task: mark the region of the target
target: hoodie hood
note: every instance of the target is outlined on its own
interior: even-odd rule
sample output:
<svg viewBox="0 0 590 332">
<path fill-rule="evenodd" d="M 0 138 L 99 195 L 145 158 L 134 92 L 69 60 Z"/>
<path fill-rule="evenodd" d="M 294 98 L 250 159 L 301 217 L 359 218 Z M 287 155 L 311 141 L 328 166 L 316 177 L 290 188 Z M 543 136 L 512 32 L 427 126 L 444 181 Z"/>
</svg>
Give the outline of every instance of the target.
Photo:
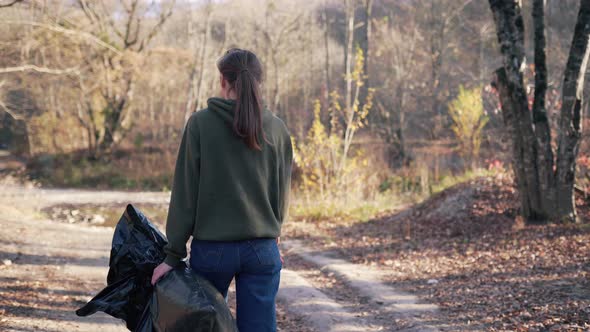
<svg viewBox="0 0 590 332">
<path fill-rule="evenodd" d="M 210 109 L 220 116 L 223 120 L 233 126 L 233 120 L 234 118 L 236 101 L 231 99 L 225 99 L 217 97 L 207 99 L 208 108 Z M 263 119 L 273 115 L 271 111 L 263 105 L 262 115 Z"/>
<path fill-rule="evenodd" d="M 234 112 L 236 103 L 235 100 L 226 99 L 214 97 L 207 100 L 208 108 L 212 110 L 222 118 L 226 123 L 233 124 Z"/>
</svg>

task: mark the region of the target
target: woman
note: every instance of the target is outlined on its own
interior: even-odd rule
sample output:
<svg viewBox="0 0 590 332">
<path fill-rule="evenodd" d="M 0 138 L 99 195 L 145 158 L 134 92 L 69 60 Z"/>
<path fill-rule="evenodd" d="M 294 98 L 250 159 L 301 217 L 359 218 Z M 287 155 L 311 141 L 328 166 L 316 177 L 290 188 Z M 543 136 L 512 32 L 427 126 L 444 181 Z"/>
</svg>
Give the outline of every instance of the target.
<svg viewBox="0 0 590 332">
<path fill-rule="evenodd" d="M 216 62 L 220 73 L 222 98 L 210 98 L 206 109 L 193 113 L 187 123 L 179 149 L 166 228 L 169 243 L 165 248 L 166 260 L 154 270 L 152 284 L 176 266 L 187 254 L 186 243 L 192 234 L 190 266 L 214 285 L 225 298 L 232 278 L 236 280 L 237 324 L 240 332 L 257 331 L 276 331 L 275 299 L 278 289 L 282 265 L 278 244 L 282 223 L 286 219 L 292 164 L 292 149 L 290 136 L 285 124 L 262 105 L 260 86 L 262 79 L 262 67 L 255 54 L 247 50 L 231 49 Z"/>
</svg>

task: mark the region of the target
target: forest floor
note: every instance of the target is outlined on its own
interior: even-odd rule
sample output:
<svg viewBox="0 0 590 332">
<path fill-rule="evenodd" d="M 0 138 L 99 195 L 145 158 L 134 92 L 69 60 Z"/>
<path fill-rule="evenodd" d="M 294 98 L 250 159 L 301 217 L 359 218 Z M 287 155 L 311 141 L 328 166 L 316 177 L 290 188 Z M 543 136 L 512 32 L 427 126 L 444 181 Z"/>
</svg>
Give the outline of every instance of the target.
<svg viewBox="0 0 590 332">
<path fill-rule="evenodd" d="M 351 262 L 382 270 L 385 282 L 399 290 L 415 294 L 423 301 L 438 305 L 440 314 L 430 317 L 430 323 L 444 330 L 527 331 L 590 331 L 590 198 L 579 195 L 575 198 L 581 224 L 525 225 L 517 216 L 518 198 L 510 181 L 500 178 L 480 178 L 473 181 L 457 185 L 431 197 L 422 203 L 367 222 L 310 222 L 288 223 L 286 232 L 292 238 L 300 239 L 310 248 L 325 255 L 344 257 Z M 304 271 L 319 278 L 318 287 L 328 293 L 338 292 L 343 282 L 337 276 L 324 274 L 311 265 Z"/>
<path fill-rule="evenodd" d="M 590 329 L 590 212 L 587 198 L 578 197 L 577 204 L 582 224 L 526 226 L 516 217 L 517 198 L 510 182 L 501 178 L 481 178 L 448 189 L 415 206 L 400 208 L 398 212 L 365 222 L 326 220 L 319 222 L 294 221 L 286 224 L 283 234 L 285 263 L 277 311 L 280 331 L 306 332 L 311 331 L 484 331 L 584 331 Z M 104 287 L 113 225 L 127 202 L 133 202 L 161 228 L 169 193 L 152 193 L 43 189 L 7 179 L 0 181 L 0 306 L 0 331 L 125 331 L 124 325 L 103 313 L 83 318 L 75 316 L 74 311 Z"/>
</svg>

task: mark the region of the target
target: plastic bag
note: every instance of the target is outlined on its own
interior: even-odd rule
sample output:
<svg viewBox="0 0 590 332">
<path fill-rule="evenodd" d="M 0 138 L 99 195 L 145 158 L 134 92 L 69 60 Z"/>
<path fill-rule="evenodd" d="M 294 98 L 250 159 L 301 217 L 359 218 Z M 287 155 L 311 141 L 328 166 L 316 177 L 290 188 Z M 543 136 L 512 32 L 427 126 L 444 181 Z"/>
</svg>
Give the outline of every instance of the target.
<svg viewBox="0 0 590 332">
<path fill-rule="evenodd" d="M 156 229 L 143 214 L 132 205 L 128 205 L 116 226 L 112 242 L 107 280 L 107 286 L 88 303 L 76 311 L 77 316 L 85 316 L 90 315 L 98 311 L 102 311 L 114 317 L 124 320 L 129 330 L 135 330 L 150 298 L 153 290 L 151 283 L 151 277 L 154 269 L 165 257 L 163 248 L 167 241 L 164 235 Z"/>
<path fill-rule="evenodd" d="M 169 273 L 156 284 L 156 292 L 151 284 L 151 279 L 154 268 L 164 260 L 165 256 L 163 249 L 167 242 L 165 236 L 135 207 L 128 204 L 114 231 L 106 287 L 84 306 L 76 311 L 77 316 L 87 316 L 99 311 L 124 320 L 129 330 L 143 332 L 162 331 L 173 332 L 188 331 L 185 327 L 190 326 L 191 331 L 237 331 L 234 320 L 222 297 L 209 282 L 193 273 L 184 264 Z"/>
<path fill-rule="evenodd" d="M 181 266 L 168 273 L 156 284 L 154 293 L 150 302 L 150 309 L 154 331 L 197 332 L 212 332 L 217 331 L 238 332 L 234 320 L 221 294 L 206 280 L 189 269 L 182 262 Z"/>
</svg>

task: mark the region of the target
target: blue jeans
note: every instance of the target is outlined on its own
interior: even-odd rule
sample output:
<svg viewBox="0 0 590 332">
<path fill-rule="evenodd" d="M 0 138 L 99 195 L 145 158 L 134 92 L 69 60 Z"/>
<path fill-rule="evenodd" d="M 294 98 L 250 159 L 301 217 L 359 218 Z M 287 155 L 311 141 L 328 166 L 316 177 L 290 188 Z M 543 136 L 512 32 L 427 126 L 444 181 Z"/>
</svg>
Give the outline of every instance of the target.
<svg viewBox="0 0 590 332">
<path fill-rule="evenodd" d="M 193 239 L 191 246 L 190 265 L 192 269 L 210 281 L 225 298 L 231 281 L 235 276 L 236 282 L 236 318 L 239 332 L 276 332 L 276 324 L 275 299 L 278 291 L 282 264 L 276 239 L 259 239 L 229 242 L 205 241 Z"/>
</svg>

